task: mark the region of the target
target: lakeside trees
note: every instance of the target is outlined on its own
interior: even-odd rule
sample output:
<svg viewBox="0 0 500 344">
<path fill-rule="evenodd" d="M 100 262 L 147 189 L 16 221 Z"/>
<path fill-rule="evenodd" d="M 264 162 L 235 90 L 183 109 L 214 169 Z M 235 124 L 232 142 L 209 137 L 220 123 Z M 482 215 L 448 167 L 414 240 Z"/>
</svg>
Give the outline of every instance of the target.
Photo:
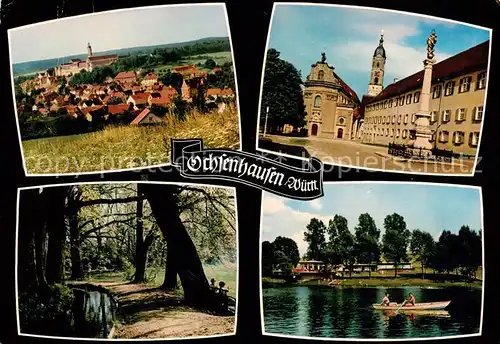
<svg viewBox="0 0 500 344">
<path fill-rule="evenodd" d="M 118 273 L 118 278 L 139 283 L 157 280 L 156 274 L 158 269 L 163 269 L 165 277 L 162 288 L 177 289 L 177 279 L 181 282 L 185 303 L 200 308 L 210 308 L 210 291 L 202 264 L 234 263 L 236 259 L 236 228 L 234 206 L 234 196 L 227 189 L 199 186 L 132 184 L 115 184 L 75 185 L 23 190 L 20 194 L 19 220 L 18 285 L 21 325 L 31 332 L 43 331 L 46 326 L 55 331 L 44 319 L 52 320 L 68 311 L 71 301 L 71 291 L 64 285 L 67 280 L 82 280 L 91 277 L 92 273 L 105 271 Z"/>
<path fill-rule="evenodd" d="M 263 276 L 272 276 L 274 268 L 280 270 L 286 274 L 290 274 L 299 261 L 300 257 L 298 248 L 296 243 L 293 239 L 279 236 L 272 242 L 266 241 L 262 242 L 262 272 Z"/>
<path fill-rule="evenodd" d="M 384 233 L 381 238 L 381 233 L 374 220 L 369 214 L 363 213 L 358 218 L 358 223 L 354 228 L 354 235 L 350 232 L 346 218 L 336 214 L 326 227 L 323 221 L 316 218 L 311 219 L 304 233 L 304 240 L 308 245 L 305 259 L 320 260 L 333 267 L 343 265 L 352 274 L 353 264 L 365 264 L 370 265 L 379 263 L 382 258 L 394 265 L 394 276 L 398 276 L 398 268 L 410 259 L 421 264 L 422 278 L 425 278 L 425 270 L 429 268 L 439 272 L 445 272 L 459 274 L 467 278 L 475 278 L 477 270 L 482 264 L 482 246 L 481 231 L 474 231 L 464 224 L 456 234 L 448 230 L 444 230 L 437 241 L 427 232 L 417 229 L 410 231 L 407 227 L 405 220 L 400 214 L 395 213 L 387 215 L 384 220 Z M 371 267 L 368 274 L 371 278 Z"/>
</svg>

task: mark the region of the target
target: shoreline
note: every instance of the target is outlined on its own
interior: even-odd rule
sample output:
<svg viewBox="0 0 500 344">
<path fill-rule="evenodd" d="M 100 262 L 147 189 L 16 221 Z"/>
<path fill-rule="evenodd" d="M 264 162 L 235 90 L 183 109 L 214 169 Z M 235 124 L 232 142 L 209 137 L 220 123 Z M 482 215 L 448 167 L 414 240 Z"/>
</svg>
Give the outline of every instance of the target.
<svg viewBox="0 0 500 344">
<path fill-rule="evenodd" d="M 340 289 L 344 289 L 349 288 L 353 289 L 360 288 L 402 288 L 411 287 L 431 289 L 436 288 L 457 287 L 475 289 L 482 289 L 482 281 L 464 282 L 466 281 L 444 282 L 438 282 L 430 280 L 421 280 L 398 278 L 399 279 L 379 278 L 364 279 L 356 278 L 341 280 L 341 284 L 329 286 L 327 281 L 325 281 L 318 279 L 302 281 L 291 281 L 283 279 L 271 278 L 264 277 L 261 278 L 262 288 L 298 286 L 318 286 L 335 288 Z"/>
<path fill-rule="evenodd" d="M 68 281 L 67 285 L 72 287 L 87 286 L 106 292 L 113 296 L 117 302 L 118 306 L 113 328 L 108 338 L 117 339 L 170 339 L 199 338 L 218 335 L 229 335 L 235 333 L 235 316 L 221 316 L 211 315 L 190 307 L 182 305 L 182 298 L 178 295 L 156 288 L 152 288 L 146 284 L 133 284 L 126 282 Z M 151 307 L 154 303 L 157 307 Z"/>
</svg>

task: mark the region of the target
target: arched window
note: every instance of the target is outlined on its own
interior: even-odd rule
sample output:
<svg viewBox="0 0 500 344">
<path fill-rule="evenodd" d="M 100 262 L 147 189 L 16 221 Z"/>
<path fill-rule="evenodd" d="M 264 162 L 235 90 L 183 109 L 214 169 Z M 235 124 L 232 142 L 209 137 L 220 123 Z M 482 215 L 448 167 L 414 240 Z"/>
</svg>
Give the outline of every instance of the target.
<svg viewBox="0 0 500 344">
<path fill-rule="evenodd" d="M 344 117 L 339 117 L 338 123 L 341 125 L 342 125 L 346 122 L 345 121 Z"/>
<path fill-rule="evenodd" d="M 378 61 L 376 66 L 377 66 L 378 69 L 380 66 L 379 62 Z"/>
<path fill-rule="evenodd" d="M 379 81 L 378 77 L 375 77 L 374 82 L 376 84 L 378 84 L 378 79 Z"/>
<path fill-rule="evenodd" d="M 315 98 L 314 102 L 314 106 L 317 107 L 321 107 L 321 98 L 318 94 Z"/>
<path fill-rule="evenodd" d="M 320 70 L 318 73 L 318 80 L 323 80 L 324 78 L 324 71 Z"/>
</svg>

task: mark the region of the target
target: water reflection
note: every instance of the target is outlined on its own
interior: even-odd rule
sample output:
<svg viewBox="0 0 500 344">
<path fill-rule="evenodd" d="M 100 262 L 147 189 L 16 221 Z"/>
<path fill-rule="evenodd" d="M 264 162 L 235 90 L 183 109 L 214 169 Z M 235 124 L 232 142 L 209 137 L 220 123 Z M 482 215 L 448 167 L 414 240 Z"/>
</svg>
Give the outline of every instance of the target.
<svg viewBox="0 0 500 344">
<path fill-rule="evenodd" d="M 114 302 L 108 294 L 97 291 L 90 291 L 83 289 L 75 288 L 73 291 L 75 296 L 75 300 L 73 306 L 73 316 L 75 332 L 75 337 L 100 338 L 107 338 L 112 327 L 112 323 L 115 315 L 115 307 Z"/>
<path fill-rule="evenodd" d="M 300 286 L 296 287 L 286 287 L 264 288 L 263 293 L 264 314 L 266 332 L 300 336 L 338 338 L 418 338 L 479 333 L 481 302 L 481 290 L 460 288 L 424 289 L 410 287 L 389 290 L 391 301 L 401 303 L 410 292 L 414 293 L 418 302 L 426 302 L 452 300 L 448 308 L 442 311 L 427 311 L 411 312 L 407 310 L 396 312 L 374 310 L 371 304 L 380 302 L 387 289 L 381 288 L 336 288 L 317 286 Z"/>
</svg>

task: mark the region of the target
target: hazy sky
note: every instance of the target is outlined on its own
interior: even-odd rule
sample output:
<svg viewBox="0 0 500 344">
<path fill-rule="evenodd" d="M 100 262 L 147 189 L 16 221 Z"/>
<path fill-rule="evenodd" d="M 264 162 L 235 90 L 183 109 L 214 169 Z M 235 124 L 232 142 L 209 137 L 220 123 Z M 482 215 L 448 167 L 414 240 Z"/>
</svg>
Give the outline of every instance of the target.
<svg viewBox="0 0 500 344">
<path fill-rule="evenodd" d="M 373 183 L 338 183 L 324 185 L 325 196 L 312 201 L 298 201 L 280 197 L 264 192 L 262 226 L 262 241 L 272 241 L 278 236 L 285 236 L 295 240 L 302 256 L 308 248 L 302 237 L 307 225 L 314 216 L 326 224 L 337 214 L 346 217 L 349 229 L 354 233 L 354 228 L 357 224 L 359 215 L 363 213 L 370 213 L 383 234 L 383 221 L 386 216 L 393 213 L 398 213 L 404 217 L 408 230 L 419 229 L 429 232 L 437 240 L 444 229 L 457 233 L 462 225 L 467 225 L 474 230 L 481 230 L 481 208 L 480 193 L 477 188 L 471 188 L 441 185 L 426 185 L 414 183 L 393 183 L 389 184 Z"/>
<path fill-rule="evenodd" d="M 14 63 L 47 59 L 79 54 L 86 54 L 87 43 L 90 42 L 94 52 L 123 48 L 180 42 L 215 36 L 220 37 L 229 37 L 224 5 L 214 5 L 194 5 L 150 7 L 138 9 L 113 11 L 45 22 L 28 26 L 21 27 L 10 30 L 10 38 L 12 61 Z"/>
<path fill-rule="evenodd" d="M 301 71 L 304 79 L 309 73 L 312 64 L 321 59 L 321 52 L 326 52 L 327 62 L 335 68 L 335 72 L 350 86 L 354 89 L 360 98 L 367 93 L 372 57 L 380 38 L 380 31 L 384 29 L 384 45 L 387 57 L 384 86 L 390 84 L 395 77 L 401 79 L 423 69 L 423 61 L 426 56 L 426 41 L 433 28 L 438 36 L 435 49 L 436 59 L 440 61 L 489 39 L 489 31 L 460 24 L 417 16 L 376 10 L 327 6 L 282 4 L 276 6 L 272 22 L 269 46 L 281 52 L 281 58 L 290 62 Z"/>
</svg>

